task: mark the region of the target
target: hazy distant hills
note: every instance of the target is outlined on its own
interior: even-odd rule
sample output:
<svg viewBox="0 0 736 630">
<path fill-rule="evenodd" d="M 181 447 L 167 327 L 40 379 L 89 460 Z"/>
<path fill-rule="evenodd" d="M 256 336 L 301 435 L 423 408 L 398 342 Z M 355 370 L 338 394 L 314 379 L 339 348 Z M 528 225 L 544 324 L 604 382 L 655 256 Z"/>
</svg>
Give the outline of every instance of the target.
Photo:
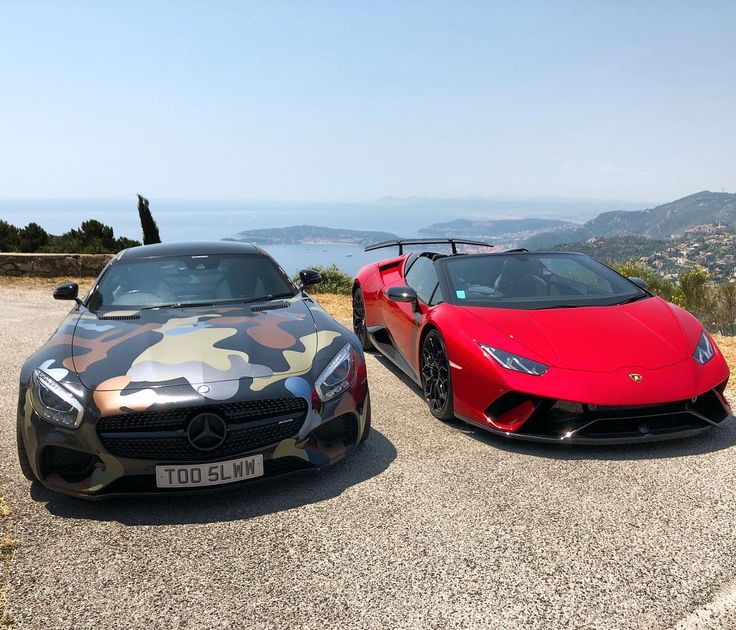
<svg viewBox="0 0 736 630">
<path fill-rule="evenodd" d="M 225 240 L 250 242 L 265 245 L 302 244 L 344 244 L 365 245 L 386 240 L 397 239 L 398 236 L 389 232 L 355 230 L 323 227 L 310 225 L 298 225 L 289 227 L 246 230 L 239 232 L 236 236 Z"/>
<path fill-rule="evenodd" d="M 500 249 L 524 246 L 531 250 L 562 249 L 584 252 L 604 261 L 638 260 L 668 275 L 676 275 L 695 265 L 705 266 L 715 279 L 736 279 L 736 194 L 704 191 L 650 209 L 606 211 L 581 224 L 549 217 L 539 218 L 462 218 L 421 227 L 421 223 L 415 223 L 413 229 L 428 237 L 481 239 L 494 243 Z M 399 238 L 391 232 L 333 228 L 310 225 L 297 225 L 291 227 L 245 230 L 228 240 L 250 241 L 265 245 L 311 244 L 345 244 L 363 246 L 371 243 Z M 382 221 L 368 210 L 362 216 L 365 225 Z M 407 201 L 395 201 L 397 214 L 402 214 Z M 503 217 L 501 210 L 495 216 Z"/>
<path fill-rule="evenodd" d="M 530 249 L 542 249 L 565 243 L 579 242 L 592 238 L 603 238 L 624 235 L 635 235 L 658 239 L 667 239 L 679 236 L 689 229 L 702 225 L 736 225 L 736 194 L 704 191 L 650 209 L 638 211 L 615 211 L 603 213 L 576 228 L 536 234 L 527 239 L 523 244 Z"/>
<path fill-rule="evenodd" d="M 571 222 L 554 219 L 538 218 L 525 218 L 523 219 L 507 219 L 493 220 L 471 219 L 459 219 L 443 223 L 437 223 L 419 230 L 422 235 L 438 237 L 461 237 L 485 240 L 495 242 L 499 240 L 508 241 L 517 241 L 522 240 L 540 232 L 553 233 L 559 230 L 574 230 L 580 225 Z"/>
</svg>

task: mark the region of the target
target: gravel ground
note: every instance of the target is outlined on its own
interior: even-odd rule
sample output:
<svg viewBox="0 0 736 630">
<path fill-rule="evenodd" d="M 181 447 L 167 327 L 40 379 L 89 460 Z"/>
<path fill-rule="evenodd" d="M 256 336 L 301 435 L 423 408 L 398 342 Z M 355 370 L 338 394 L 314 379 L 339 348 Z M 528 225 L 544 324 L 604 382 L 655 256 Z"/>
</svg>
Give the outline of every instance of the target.
<svg viewBox="0 0 736 630">
<path fill-rule="evenodd" d="M 45 341 L 65 310 L 43 288 L 5 287 L 6 313 L 0 325 L 3 355 L 0 439 L 0 488 L 14 511 L 11 530 L 20 543 L 13 562 L 8 595 L 16 624 L 23 628 L 160 628 L 470 627 L 517 628 L 736 628 L 736 477 L 736 423 L 689 441 L 640 447 L 560 448 L 504 442 L 458 424 L 443 424 L 431 418 L 416 390 L 381 358 L 368 357 L 375 431 L 368 443 L 343 463 L 329 470 L 201 496 L 88 503 L 55 495 L 25 482 L 16 464 L 14 431 L 17 377 L 22 360 Z"/>
</svg>

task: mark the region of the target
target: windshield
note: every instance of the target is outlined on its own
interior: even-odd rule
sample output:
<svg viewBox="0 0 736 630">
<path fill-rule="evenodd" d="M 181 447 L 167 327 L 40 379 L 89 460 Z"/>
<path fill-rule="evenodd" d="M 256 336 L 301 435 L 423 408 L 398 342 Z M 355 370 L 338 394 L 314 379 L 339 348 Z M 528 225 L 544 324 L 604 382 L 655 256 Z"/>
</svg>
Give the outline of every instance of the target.
<svg viewBox="0 0 736 630">
<path fill-rule="evenodd" d="M 114 262 L 103 275 L 88 301 L 88 307 L 92 310 L 103 308 L 153 308 L 167 306 L 182 306 L 233 301 L 250 301 L 295 295 L 294 288 L 284 273 L 269 257 L 256 254 L 226 255 L 170 256 Z"/>
<path fill-rule="evenodd" d="M 610 305 L 626 303 L 650 296 L 646 291 L 602 264 L 586 256 L 579 254 L 560 253 L 556 254 L 499 254 L 483 256 L 458 256 L 443 260 L 450 285 L 453 302 L 462 305 L 523 309 L 535 309 Z"/>
</svg>

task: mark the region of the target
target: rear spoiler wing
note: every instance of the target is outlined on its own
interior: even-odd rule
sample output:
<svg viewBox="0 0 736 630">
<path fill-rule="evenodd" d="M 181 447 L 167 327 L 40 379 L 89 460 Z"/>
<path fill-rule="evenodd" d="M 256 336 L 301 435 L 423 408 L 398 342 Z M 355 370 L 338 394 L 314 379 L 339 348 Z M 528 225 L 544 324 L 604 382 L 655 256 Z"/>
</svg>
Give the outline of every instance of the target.
<svg viewBox="0 0 736 630">
<path fill-rule="evenodd" d="M 364 250 L 366 252 L 389 247 L 399 247 L 399 255 L 403 255 L 403 249 L 405 245 L 442 244 L 447 244 L 451 245 L 453 255 L 457 254 L 457 244 L 492 248 L 496 246 L 489 243 L 480 241 L 461 239 L 448 238 L 424 239 L 399 239 L 380 242 L 366 246 Z"/>
</svg>

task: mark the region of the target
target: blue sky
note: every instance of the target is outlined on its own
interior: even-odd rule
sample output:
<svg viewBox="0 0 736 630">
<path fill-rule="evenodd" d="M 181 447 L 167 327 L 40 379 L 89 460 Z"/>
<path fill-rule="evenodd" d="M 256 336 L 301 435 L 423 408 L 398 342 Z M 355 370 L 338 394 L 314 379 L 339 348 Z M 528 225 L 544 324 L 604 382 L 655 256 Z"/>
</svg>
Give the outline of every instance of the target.
<svg viewBox="0 0 736 630">
<path fill-rule="evenodd" d="M 412 196 L 559 196 L 666 201 L 702 189 L 736 191 L 736 3 L 618 2 L 132 2 L 3 1 L 0 10 L 0 198 L 120 198 L 141 191 L 153 198 L 333 201 Z"/>
</svg>

